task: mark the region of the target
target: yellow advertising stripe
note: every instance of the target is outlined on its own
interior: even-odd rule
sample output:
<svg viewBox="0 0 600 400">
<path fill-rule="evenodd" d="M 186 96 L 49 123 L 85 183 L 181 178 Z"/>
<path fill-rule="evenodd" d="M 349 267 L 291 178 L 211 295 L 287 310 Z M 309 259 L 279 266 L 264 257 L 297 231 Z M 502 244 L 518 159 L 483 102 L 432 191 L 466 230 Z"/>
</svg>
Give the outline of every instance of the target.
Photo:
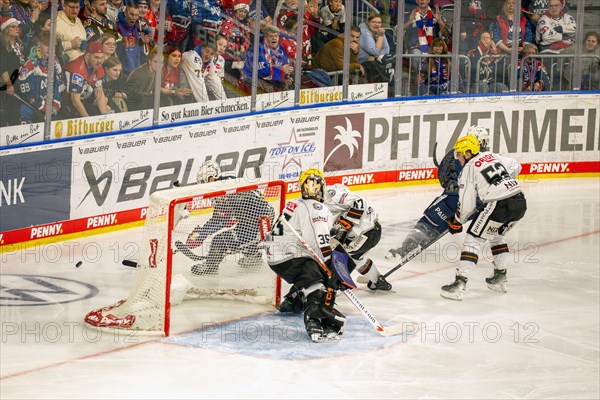
<svg viewBox="0 0 600 400">
<path fill-rule="evenodd" d="M 28 248 L 45 245 L 53 243 L 62 242 L 69 240 L 74 240 L 101 234 L 109 233 L 132 228 L 140 227 L 144 225 L 145 220 L 141 220 L 127 223 L 118 224 L 100 228 L 60 235 L 23 242 L 16 243 L 12 244 L 0 245 L 0 254 L 19 250 L 23 250 Z"/>
</svg>

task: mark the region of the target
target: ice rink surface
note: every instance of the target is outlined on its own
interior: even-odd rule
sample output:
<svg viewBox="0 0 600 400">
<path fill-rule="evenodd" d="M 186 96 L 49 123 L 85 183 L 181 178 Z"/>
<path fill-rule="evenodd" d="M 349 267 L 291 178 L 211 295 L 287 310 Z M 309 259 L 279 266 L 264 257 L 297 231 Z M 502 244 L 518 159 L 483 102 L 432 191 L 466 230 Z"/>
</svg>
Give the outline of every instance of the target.
<svg viewBox="0 0 600 400">
<path fill-rule="evenodd" d="M 187 301 L 173 309 L 172 337 L 166 338 L 121 335 L 89 329 L 83 325 L 83 316 L 92 309 L 111 304 L 127 295 L 136 270 L 122 266 L 120 260 L 133 257 L 142 230 L 137 228 L 53 244 L 9 254 L 1 254 L 1 292 L 0 395 L 1 399 L 192 398 L 425 398 L 600 398 L 599 360 L 600 181 L 596 178 L 523 181 L 529 211 L 508 237 L 510 252 L 508 293 L 492 292 L 483 281 L 493 270 L 489 249 L 471 274 L 463 302 L 440 298 L 440 287 L 453 281 L 463 235 L 445 236 L 433 250 L 429 250 L 389 277 L 394 293 L 372 293 L 362 284 L 356 293 L 385 326 L 405 324 L 406 334 L 388 338 L 380 336 L 342 295 L 337 306 L 349 317 L 343 339 L 337 344 L 313 344 L 307 339 L 300 316 L 278 315 L 273 308 L 229 301 Z M 361 191 L 380 215 L 384 235 L 378 247 L 369 254 L 383 273 L 395 264 L 383 258 L 389 248 L 397 246 L 424 209 L 440 191 L 437 185 Z"/>
</svg>

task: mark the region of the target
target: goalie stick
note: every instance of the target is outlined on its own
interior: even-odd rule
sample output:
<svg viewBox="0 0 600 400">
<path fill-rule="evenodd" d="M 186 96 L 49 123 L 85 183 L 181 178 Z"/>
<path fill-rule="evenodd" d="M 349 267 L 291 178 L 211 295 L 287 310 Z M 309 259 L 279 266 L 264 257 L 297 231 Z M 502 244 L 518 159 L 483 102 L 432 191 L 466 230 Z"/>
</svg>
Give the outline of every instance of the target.
<svg viewBox="0 0 600 400">
<path fill-rule="evenodd" d="M 356 295 L 350 287 L 342 291 L 342 292 L 371 324 L 382 336 L 392 336 L 404 333 L 404 324 L 386 328 L 377 320 Z M 279 220 L 281 222 L 295 235 L 300 242 L 311 254 L 313 258 L 326 273 L 331 276 L 331 272 L 324 262 L 291 225 L 282 214 Z"/>
</svg>

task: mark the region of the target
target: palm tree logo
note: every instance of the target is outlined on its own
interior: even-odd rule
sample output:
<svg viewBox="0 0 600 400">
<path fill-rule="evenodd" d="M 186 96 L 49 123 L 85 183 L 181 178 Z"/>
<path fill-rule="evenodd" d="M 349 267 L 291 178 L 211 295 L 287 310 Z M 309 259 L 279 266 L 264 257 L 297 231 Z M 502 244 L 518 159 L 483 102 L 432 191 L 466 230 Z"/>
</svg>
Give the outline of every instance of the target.
<svg viewBox="0 0 600 400">
<path fill-rule="evenodd" d="M 361 138 L 361 133 L 353 129 L 351 121 L 348 117 L 344 117 L 346 121 L 346 127 L 338 125 L 333 128 L 340 132 L 334 136 L 334 141 L 339 142 L 331 151 L 326 158 L 323 166 L 325 167 L 333 154 L 343 147 L 347 147 L 350 154 L 350 159 L 354 156 L 355 147 L 358 151 L 359 145 L 357 138 Z"/>
</svg>

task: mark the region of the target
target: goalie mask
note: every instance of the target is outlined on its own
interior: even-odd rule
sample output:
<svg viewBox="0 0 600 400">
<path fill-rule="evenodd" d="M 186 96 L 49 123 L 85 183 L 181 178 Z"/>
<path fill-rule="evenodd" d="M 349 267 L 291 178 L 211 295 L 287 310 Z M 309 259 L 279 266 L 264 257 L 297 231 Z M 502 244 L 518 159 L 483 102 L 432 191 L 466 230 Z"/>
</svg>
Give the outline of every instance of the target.
<svg viewBox="0 0 600 400">
<path fill-rule="evenodd" d="M 315 168 L 311 168 L 301 173 L 299 180 L 302 196 L 303 199 L 313 199 L 321 202 L 324 200 L 325 186 L 325 178 L 323 174 L 319 169 Z"/>
<path fill-rule="evenodd" d="M 214 161 L 208 160 L 201 165 L 197 173 L 196 180 L 197 178 L 197 183 L 202 184 L 214 181 L 221 180 L 221 170 L 218 164 Z"/>
<path fill-rule="evenodd" d="M 482 151 L 487 151 L 489 143 L 489 133 L 487 129 L 481 126 L 471 126 L 466 130 L 466 135 L 471 135 L 477 138 L 479 142 L 481 152 Z"/>
</svg>

